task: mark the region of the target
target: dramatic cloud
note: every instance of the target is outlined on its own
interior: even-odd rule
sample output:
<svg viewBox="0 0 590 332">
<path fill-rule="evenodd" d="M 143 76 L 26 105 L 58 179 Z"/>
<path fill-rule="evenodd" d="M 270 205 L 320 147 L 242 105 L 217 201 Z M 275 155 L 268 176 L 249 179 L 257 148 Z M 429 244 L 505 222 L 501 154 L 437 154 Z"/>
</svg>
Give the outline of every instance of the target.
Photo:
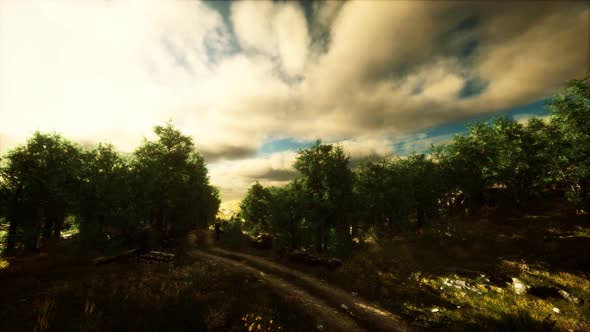
<svg viewBox="0 0 590 332">
<path fill-rule="evenodd" d="M 305 65 L 309 44 L 309 39 L 306 19 L 300 6 L 295 3 L 288 2 L 284 3 L 275 3 L 268 1 L 239 1 L 232 6 L 232 21 L 235 33 L 242 47 L 247 50 L 252 48 L 272 57 L 278 57 L 285 73 L 290 76 L 301 74 Z"/>
<path fill-rule="evenodd" d="M 367 139 L 359 139 L 345 140 L 337 142 L 350 157 L 352 164 L 357 164 L 359 161 L 367 159 L 377 159 L 391 156 L 395 153 L 392 147 L 391 141 L 387 139 L 376 139 L 371 138 Z"/>
<path fill-rule="evenodd" d="M 296 170 L 292 167 L 296 157 L 296 153 L 292 151 L 285 151 L 283 152 L 277 152 L 264 157 L 244 159 L 232 162 L 223 162 L 211 169 L 211 178 L 213 182 L 224 188 L 224 199 L 229 200 L 241 198 L 249 186 L 258 181 L 264 185 L 282 185 L 296 176 Z"/>
<path fill-rule="evenodd" d="M 70 1 L 21 1 L 0 1 L 0 150 L 5 150 L 23 141 L 35 130 L 56 131 L 85 144 L 106 140 L 125 151 L 132 151 L 145 137 L 152 138 L 151 127 L 169 120 L 192 137 L 210 164 L 212 182 L 221 187 L 224 199 L 239 198 L 254 180 L 280 184 L 294 176 L 290 164 L 294 151 L 275 151 L 270 155 L 260 154 L 260 146 L 279 138 L 308 141 L 320 138 L 328 142 L 340 142 L 354 160 L 423 151 L 426 145 L 448 141 L 453 133 L 427 134 L 429 128 L 531 104 L 553 93 L 566 80 L 585 76 L 590 66 L 590 8 L 586 2 L 528 2 L 522 3 L 395 1 L 330 1 L 313 3 L 250 1 L 233 2 L 227 12 L 216 10 L 216 3 L 166 0 Z"/>
</svg>

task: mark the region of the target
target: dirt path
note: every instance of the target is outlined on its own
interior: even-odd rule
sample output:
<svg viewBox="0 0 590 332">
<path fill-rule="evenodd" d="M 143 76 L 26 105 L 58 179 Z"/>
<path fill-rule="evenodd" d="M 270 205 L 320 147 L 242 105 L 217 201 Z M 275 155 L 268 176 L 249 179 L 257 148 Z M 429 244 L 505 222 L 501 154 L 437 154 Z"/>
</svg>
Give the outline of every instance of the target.
<svg viewBox="0 0 590 332">
<path fill-rule="evenodd" d="M 322 300 L 312 295 L 306 291 L 298 287 L 277 276 L 263 272 L 258 269 L 238 261 L 228 258 L 198 250 L 194 250 L 189 255 L 207 261 L 221 264 L 234 270 L 256 276 L 258 280 L 265 284 L 288 302 L 300 307 L 311 316 L 317 317 L 317 322 L 318 330 L 329 331 L 348 331 L 352 332 L 359 331 L 366 331 L 351 318 L 331 307 Z"/>
<path fill-rule="evenodd" d="M 411 331 L 416 329 L 409 326 L 398 316 L 379 307 L 375 304 L 331 285 L 312 276 L 260 257 L 226 250 L 218 248 L 212 248 L 208 251 L 216 257 L 230 259 L 256 271 L 261 272 L 284 279 L 289 286 L 304 289 L 312 293 L 333 308 L 337 308 L 341 314 L 352 318 L 362 326 L 372 331 Z"/>
</svg>

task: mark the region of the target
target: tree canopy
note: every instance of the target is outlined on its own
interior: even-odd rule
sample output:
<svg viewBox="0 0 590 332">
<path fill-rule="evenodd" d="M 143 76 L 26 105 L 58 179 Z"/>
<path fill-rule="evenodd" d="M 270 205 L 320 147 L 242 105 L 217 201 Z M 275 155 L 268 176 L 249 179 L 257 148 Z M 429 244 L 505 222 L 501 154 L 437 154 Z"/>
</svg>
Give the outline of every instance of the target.
<svg viewBox="0 0 590 332">
<path fill-rule="evenodd" d="M 157 136 L 155 141 L 146 141 L 131 156 L 123 157 L 111 144 L 101 144 L 89 149 L 84 149 L 57 134 L 36 133 L 25 144 L 8 152 L 0 165 L 2 213 L 9 224 L 5 250 L 12 251 L 18 244 L 30 251 L 37 249 L 40 240 L 59 237 L 66 217 L 73 216 L 78 220 L 83 244 L 95 245 L 107 235 L 130 237 L 133 232 L 147 226 L 161 239 L 174 238 L 192 228 L 205 227 L 214 220 L 220 201 L 217 189 L 210 184 L 204 159 L 197 151 L 190 137 L 183 134 L 168 123 L 164 126 L 156 126 L 154 130 Z"/>
<path fill-rule="evenodd" d="M 446 215 L 477 214 L 484 205 L 526 210 L 529 201 L 556 190 L 565 190 L 568 198 L 576 207 L 588 210 L 590 198 L 590 80 L 586 79 L 569 81 L 565 88 L 548 103 L 550 114 L 549 120 L 534 118 L 523 124 L 507 117 L 499 117 L 470 124 L 468 134 L 454 137 L 452 143 L 432 147 L 430 155 L 416 154 L 402 158 L 391 157 L 380 160 L 366 160 L 353 170 L 349 163 L 350 159 L 340 146 L 318 142 L 313 146 L 299 151 L 293 167 L 300 175 L 286 186 L 266 188 L 257 182 L 250 189 L 242 202 L 242 216 L 251 227 L 276 234 L 292 246 L 311 246 L 310 238 L 300 234 L 310 233 L 317 252 L 333 248 L 357 238 L 371 229 L 380 237 L 386 237 L 408 228 L 410 220 L 420 229 L 426 222 Z"/>
</svg>

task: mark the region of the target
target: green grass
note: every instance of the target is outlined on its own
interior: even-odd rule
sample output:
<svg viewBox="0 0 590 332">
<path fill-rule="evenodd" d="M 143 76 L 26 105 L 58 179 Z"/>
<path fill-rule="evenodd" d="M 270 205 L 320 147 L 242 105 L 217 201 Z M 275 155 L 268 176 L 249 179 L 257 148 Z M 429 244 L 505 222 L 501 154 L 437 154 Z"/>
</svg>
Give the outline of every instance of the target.
<svg viewBox="0 0 590 332">
<path fill-rule="evenodd" d="M 590 331 L 590 227 L 590 220 L 583 216 L 572 216 L 554 205 L 546 204 L 527 214 L 489 211 L 486 216 L 432 222 L 420 235 L 412 232 L 399 234 L 392 240 L 373 242 L 362 248 L 357 248 L 341 269 L 335 272 L 283 262 L 287 265 L 314 275 L 351 292 L 355 292 L 397 313 L 401 313 L 410 321 L 426 329 L 446 330 L 529 331 L 557 330 Z M 542 286 L 555 287 L 586 301 L 582 304 L 571 303 L 561 298 L 539 298 L 529 294 L 518 295 L 503 279 L 510 280 L 516 277 L 528 286 Z M 446 279 L 466 281 L 475 291 L 462 290 L 444 284 Z M 272 253 L 246 248 L 242 251 L 270 257 Z"/>
</svg>

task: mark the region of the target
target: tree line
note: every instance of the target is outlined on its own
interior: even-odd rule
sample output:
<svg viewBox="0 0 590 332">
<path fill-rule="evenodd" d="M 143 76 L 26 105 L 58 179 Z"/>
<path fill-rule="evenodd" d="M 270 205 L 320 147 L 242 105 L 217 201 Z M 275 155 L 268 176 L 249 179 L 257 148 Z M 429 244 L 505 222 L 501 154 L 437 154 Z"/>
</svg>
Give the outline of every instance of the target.
<svg viewBox="0 0 590 332">
<path fill-rule="evenodd" d="M 319 252 L 329 249 L 342 252 L 350 250 L 353 238 L 362 240 L 367 232 L 373 231 L 379 238 L 409 229 L 411 219 L 416 227 L 422 227 L 427 220 L 444 216 L 475 215 L 486 205 L 525 210 L 532 199 L 560 191 L 579 209 L 590 209 L 590 79 L 572 80 L 547 105 L 550 114 L 547 121 L 532 117 L 525 125 L 505 116 L 470 124 L 468 134 L 454 137 L 450 144 L 431 147 L 431 154 L 414 154 L 405 158 L 385 158 L 381 160 L 366 160 L 354 169 L 350 167 L 350 159 L 338 145 L 324 144 L 320 141 L 310 148 L 299 150 L 294 166 L 300 175 L 283 187 L 264 187 L 258 182 L 251 186 L 240 205 L 242 219 L 249 230 L 272 233 L 282 245 L 291 247 L 312 246 Z"/>
<path fill-rule="evenodd" d="M 130 240 L 143 229 L 149 229 L 150 241 L 155 244 L 161 244 L 166 240 L 175 240 L 190 228 L 205 227 L 214 221 L 220 202 L 218 190 L 210 184 L 207 170 L 203 156 L 198 152 L 191 138 L 184 135 L 169 123 L 154 128 L 157 139 L 152 141 L 147 140 L 129 156 L 122 155 L 110 144 L 99 144 L 91 148 L 83 148 L 56 133 L 35 132 L 26 144 L 17 147 L 6 153 L 0 161 L 0 222 L 8 222 L 8 230 L 5 240 L 5 250 L 12 253 L 18 246 L 27 251 L 35 251 L 41 242 L 60 237 L 66 217 L 73 217 L 79 227 L 81 244 L 87 247 L 101 246 L 109 236 Z"/>
</svg>

